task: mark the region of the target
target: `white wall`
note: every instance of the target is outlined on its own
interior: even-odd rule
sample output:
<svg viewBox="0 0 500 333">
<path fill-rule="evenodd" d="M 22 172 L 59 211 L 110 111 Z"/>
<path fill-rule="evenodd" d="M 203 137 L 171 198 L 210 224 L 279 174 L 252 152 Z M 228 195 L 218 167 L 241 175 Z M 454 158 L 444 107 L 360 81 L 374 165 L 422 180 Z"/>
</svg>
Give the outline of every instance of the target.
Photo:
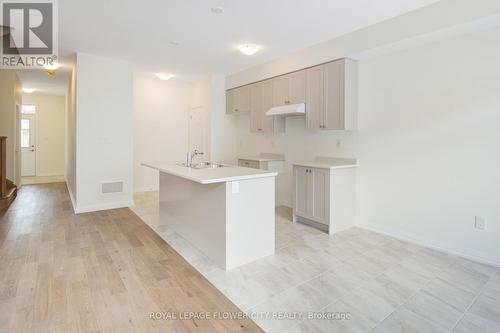
<svg viewBox="0 0 500 333">
<path fill-rule="evenodd" d="M 0 136 L 7 136 L 6 149 L 6 174 L 8 179 L 14 182 L 17 186 L 21 186 L 20 167 L 20 154 L 18 154 L 16 148 L 19 137 L 18 122 L 16 114 L 16 105 L 21 106 L 21 84 L 15 71 L 2 69 L 0 72 Z"/>
<path fill-rule="evenodd" d="M 330 131 L 309 132 L 305 128 L 304 118 L 287 118 L 286 133 L 278 135 L 266 135 L 249 133 L 249 116 L 238 116 L 238 154 L 244 155 L 265 152 L 285 153 L 288 161 L 312 158 L 317 155 L 357 157 L 360 163 L 357 173 L 358 192 L 357 219 L 359 225 L 485 261 L 500 264 L 500 202 L 500 157 L 498 153 L 500 113 L 500 65 L 500 29 L 496 29 L 469 34 L 360 62 L 360 104 L 359 117 L 360 127 L 358 132 Z M 291 205 L 292 187 L 291 168 L 290 164 L 279 180 L 278 202 Z M 482 232 L 473 228 L 475 215 L 487 217 L 488 229 Z M 339 139 L 343 147 L 336 146 Z"/>
<path fill-rule="evenodd" d="M 224 77 L 220 76 L 212 76 L 211 79 L 211 134 L 211 160 L 223 163 L 234 164 L 238 161 L 236 160 L 237 150 L 237 118 L 228 116 L 226 114 L 226 109 L 225 105 L 226 101 L 225 92 L 224 88 L 225 84 Z"/>
<path fill-rule="evenodd" d="M 77 206 L 76 193 L 77 189 L 76 178 L 76 104 L 76 55 L 71 55 L 72 65 L 72 70 L 66 97 L 66 112 L 67 116 L 66 135 L 67 146 L 66 155 L 66 180 L 68 189 L 74 210 Z"/>
<path fill-rule="evenodd" d="M 135 76 L 134 81 L 134 192 L 158 190 L 159 184 L 158 171 L 139 165 L 143 162 L 165 160 L 183 160 L 187 151 L 187 124 L 190 105 L 190 84 L 173 80 L 163 81 L 153 77 Z"/>
<path fill-rule="evenodd" d="M 76 196 L 76 212 L 82 212 L 131 206 L 133 202 L 132 194 L 133 178 L 133 64 L 124 61 L 82 53 L 78 53 L 76 61 Z M 101 188 L 102 184 L 108 182 L 123 182 L 123 192 L 117 193 L 103 194 Z"/>
<path fill-rule="evenodd" d="M 36 138 L 37 146 L 36 175 L 39 176 L 65 175 L 66 159 L 66 132 L 65 134 L 66 125 L 65 96 L 42 94 L 33 93 L 31 94 L 23 94 L 22 99 L 23 104 L 35 105 L 37 107 L 36 118 Z"/>
<path fill-rule="evenodd" d="M 358 172 L 358 224 L 368 227 L 500 264 L 500 173 L 500 157 L 498 145 L 500 141 L 500 65 L 500 28 L 468 35 L 363 62 L 360 67 L 360 108 L 359 150 L 360 166 Z M 488 218 L 488 229 L 482 232 L 472 227 L 476 215 Z"/>
</svg>

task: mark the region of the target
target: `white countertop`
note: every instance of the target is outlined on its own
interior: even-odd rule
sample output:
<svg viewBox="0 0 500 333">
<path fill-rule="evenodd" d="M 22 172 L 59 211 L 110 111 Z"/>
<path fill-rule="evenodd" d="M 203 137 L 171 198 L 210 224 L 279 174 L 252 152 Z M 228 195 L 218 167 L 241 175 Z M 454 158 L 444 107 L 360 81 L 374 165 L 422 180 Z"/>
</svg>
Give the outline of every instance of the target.
<svg viewBox="0 0 500 333">
<path fill-rule="evenodd" d="M 142 165 L 176 176 L 190 180 L 202 184 L 209 184 L 232 181 L 268 177 L 275 177 L 279 173 L 265 170 L 248 168 L 230 165 L 219 168 L 214 168 L 196 169 L 178 165 L 179 162 L 171 161 L 167 162 L 163 160 L 158 162 L 152 162 L 142 163 Z"/>
<path fill-rule="evenodd" d="M 274 158 L 270 157 L 254 156 L 241 156 L 237 159 L 246 160 L 262 162 L 279 161 L 284 161 L 284 158 L 280 158 L 276 157 Z"/>
<path fill-rule="evenodd" d="M 314 168 L 331 169 L 350 168 L 359 166 L 356 159 L 346 158 L 324 157 L 317 157 L 314 161 L 296 162 L 291 163 L 294 165 Z"/>
<path fill-rule="evenodd" d="M 238 159 L 255 161 L 262 162 L 281 161 L 285 161 L 285 155 L 283 154 L 269 153 L 261 153 L 258 155 L 252 156 L 248 156 L 242 155 L 244 156 L 239 156 Z"/>
</svg>

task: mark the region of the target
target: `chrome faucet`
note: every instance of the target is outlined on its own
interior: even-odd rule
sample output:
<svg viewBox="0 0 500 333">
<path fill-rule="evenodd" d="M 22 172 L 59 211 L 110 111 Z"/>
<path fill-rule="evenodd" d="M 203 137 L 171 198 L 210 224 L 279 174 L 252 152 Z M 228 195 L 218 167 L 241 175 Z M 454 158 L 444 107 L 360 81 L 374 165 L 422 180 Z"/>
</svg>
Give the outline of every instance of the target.
<svg viewBox="0 0 500 333">
<path fill-rule="evenodd" d="M 192 167 L 192 161 L 195 156 L 200 155 L 204 155 L 204 153 L 199 151 L 196 149 L 192 152 L 190 152 L 188 151 L 186 159 L 186 166 L 188 167 Z"/>
</svg>

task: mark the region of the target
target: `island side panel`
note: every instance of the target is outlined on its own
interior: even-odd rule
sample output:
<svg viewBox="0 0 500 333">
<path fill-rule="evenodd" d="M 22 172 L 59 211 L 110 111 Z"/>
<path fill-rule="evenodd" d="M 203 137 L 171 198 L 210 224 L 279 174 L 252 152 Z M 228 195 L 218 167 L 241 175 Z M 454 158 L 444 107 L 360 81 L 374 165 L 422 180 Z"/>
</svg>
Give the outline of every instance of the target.
<svg viewBox="0 0 500 333">
<path fill-rule="evenodd" d="M 195 247 L 210 258 L 222 268 L 226 268 L 226 183 L 206 184 L 201 184 L 179 177 L 160 172 L 160 225 L 165 225 L 173 230 L 183 237 Z"/>
<path fill-rule="evenodd" d="M 266 177 L 239 181 L 227 182 L 226 192 L 227 200 L 226 208 L 227 224 L 226 234 L 227 236 L 227 261 L 226 265 L 227 269 L 231 269 L 270 255 L 274 254 L 275 248 L 275 177 Z"/>
</svg>

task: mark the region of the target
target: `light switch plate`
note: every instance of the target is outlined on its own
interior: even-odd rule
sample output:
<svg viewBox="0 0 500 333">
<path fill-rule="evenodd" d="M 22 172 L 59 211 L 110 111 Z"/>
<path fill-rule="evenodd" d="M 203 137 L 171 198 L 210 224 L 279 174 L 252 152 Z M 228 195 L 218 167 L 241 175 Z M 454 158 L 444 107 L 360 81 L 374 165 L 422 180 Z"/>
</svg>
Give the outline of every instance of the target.
<svg viewBox="0 0 500 333">
<path fill-rule="evenodd" d="M 474 226 L 475 228 L 481 230 L 486 230 L 486 219 L 484 217 L 476 216 L 475 215 L 475 219 Z"/>
</svg>

